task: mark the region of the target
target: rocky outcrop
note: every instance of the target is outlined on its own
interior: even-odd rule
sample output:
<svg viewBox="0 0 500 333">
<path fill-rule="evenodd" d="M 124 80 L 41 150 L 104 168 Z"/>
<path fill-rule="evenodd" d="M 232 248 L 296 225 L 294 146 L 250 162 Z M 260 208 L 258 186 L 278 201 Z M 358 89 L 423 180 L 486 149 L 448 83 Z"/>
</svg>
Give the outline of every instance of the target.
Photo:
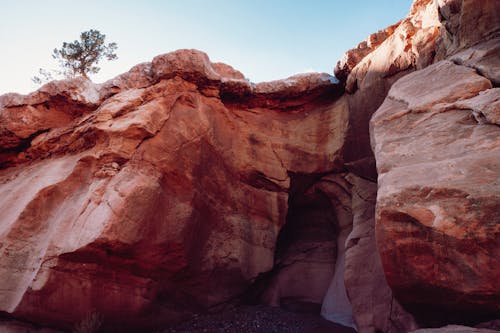
<svg viewBox="0 0 500 333">
<path fill-rule="evenodd" d="M 415 1 L 407 18 L 392 26 L 367 38 L 373 42 L 368 50 L 364 42 L 355 49 L 348 51 L 342 61 L 338 63 L 335 71 L 346 84 L 346 96 L 349 107 L 349 126 L 347 134 L 344 160 L 349 171 L 348 180 L 350 197 L 346 204 L 350 209 L 353 229 L 345 244 L 346 252 L 344 282 L 346 286 L 356 327 L 362 332 L 401 332 L 415 329 L 417 325 L 410 314 L 405 311 L 393 294 L 385 279 L 384 271 L 379 256 L 374 232 L 375 228 L 374 212 L 376 199 L 377 175 L 375 168 L 375 161 L 370 144 L 369 122 L 373 114 L 383 102 L 392 84 L 405 75 L 417 69 L 423 68 L 433 62 L 436 41 L 440 24 L 437 10 L 434 0 Z M 325 299 L 324 315 L 328 313 L 329 304 L 334 304 L 338 298 L 334 293 L 328 293 Z"/>
<path fill-rule="evenodd" d="M 375 34 L 348 52 L 334 70 L 341 82 L 327 74 L 304 74 L 272 82 L 253 84 L 231 66 L 211 62 L 206 54 L 195 50 L 182 50 L 156 57 L 99 86 L 84 79 L 56 81 L 27 96 L 12 94 L 0 96 L 0 190 L 7 195 L 0 196 L 0 311 L 18 319 L 67 330 L 96 310 L 103 319 L 103 330 L 135 331 L 157 329 L 195 313 L 206 312 L 234 300 L 261 302 L 295 311 L 321 313 L 326 318 L 365 332 L 404 333 L 421 327 L 463 323 L 471 326 L 500 317 L 499 263 L 499 172 L 500 79 L 498 1 L 416 0 L 407 18 Z"/>
<path fill-rule="evenodd" d="M 1 214 L 0 309 L 16 316 L 68 328 L 93 308 L 105 317 L 109 325 L 123 324 L 130 328 L 160 325 L 231 299 L 241 293 L 258 274 L 272 269 L 276 239 L 286 220 L 291 174 L 320 174 L 342 170 L 342 152 L 347 125 L 347 106 L 344 98 L 338 98 L 343 89 L 327 74 L 310 74 L 253 86 L 227 65 L 211 65 L 206 55 L 198 51 L 184 50 L 155 58 L 151 64 L 143 64 L 100 86 L 84 80 L 55 82 L 28 96 L 8 95 L 1 98 L 2 158 L 4 169 L 0 174 L 2 192 L 10 194 L 0 198 Z M 331 255 L 324 270 L 326 287 L 332 272 Z M 312 299 L 321 304 L 322 292 Z"/>
<path fill-rule="evenodd" d="M 496 330 L 474 328 L 458 325 L 450 325 L 440 328 L 433 328 L 421 329 L 410 332 L 412 333 L 490 333 L 499 332 Z"/>
<path fill-rule="evenodd" d="M 54 128 L 67 126 L 77 118 L 90 111 L 96 109 L 102 100 L 101 90 L 89 81 L 82 78 L 76 78 L 70 80 L 50 82 L 37 91 L 27 96 L 12 93 L 0 96 L 0 107 L 2 111 L 0 115 L 0 139 L 2 143 L 0 151 L 0 167 L 4 168 L 25 160 L 25 156 L 18 154 L 30 146 L 31 141 L 37 136 Z"/>
<path fill-rule="evenodd" d="M 492 0 L 484 0 L 479 3 L 473 0 L 438 0 L 437 3 L 440 20 L 442 24 L 439 35 L 439 42 L 437 46 L 437 59 L 442 60 L 457 52 L 471 47 L 475 45 L 479 42 L 486 41 L 498 37 L 500 30 L 500 18 L 498 1 Z"/>
<path fill-rule="evenodd" d="M 390 36 L 394 33 L 395 29 L 399 26 L 401 22 L 397 23 L 368 36 L 365 40 L 360 43 L 354 48 L 346 52 L 341 60 L 337 62 L 336 66 L 334 70 L 335 77 L 342 81 L 345 81 L 350 73 L 359 62 L 366 56 L 371 53 L 379 46 Z"/>
<path fill-rule="evenodd" d="M 383 213 L 387 204 L 399 211 L 401 206 L 412 206 L 417 197 L 406 196 L 395 200 L 394 191 L 408 181 L 423 187 L 428 183 L 438 186 L 433 174 L 441 170 L 451 178 L 456 177 L 430 161 L 445 155 L 442 151 L 452 154 L 449 144 L 458 138 L 454 155 L 465 154 L 463 136 L 460 131 L 453 130 L 444 115 L 454 108 L 463 112 L 467 109 L 475 123 L 486 124 L 490 135 L 474 129 L 474 137 L 465 147 L 475 146 L 481 151 L 485 139 L 494 150 L 497 135 L 494 124 L 498 124 L 498 88 L 499 61 L 498 55 L 499 39 L 498 4 L 487 1 L 479 3 L 471 1 L 424 1 L 414 1 L 408 17 L 396 25 L 373 35 L 373 39 L 384 39 L 368 52 L 364 43 L 347 53 L 334 70 L 345 83 L 349 108 L 350 124 L 347 136 L 345 162 L 350 171 L 366 180 L 374 180 L 378 173 L 378 183 L 376 226 L 366 213 L 370 201 L 366 199 L 363 207 L 352 203 L 354 229 L 348 241 L 345 282 L 353 308 L 356 324 L 361 331 L 403 332 L 417 327 L 411 316 L 398 304 L 401 300 L 412 315 L 416 315 L 421 325 L 435 325 L 452 322 L 477 322 L 474 313 L 482 313 L 490 319 L 495 317 L 495 311 L 485 311 L 476 304 L 497 302 L 498 291 L 490 283 L 498 278 L 498 262 L 492 262 L 498 255 L 499 246 L 496 240 L 495 222 L 488 222 L 488 211 L 499 210 L 494 179 L 499 177 L 497 172 L 490 173 L 492 185 L 483 188 L 477 168 L 481 165 L 479 157 L 470 155 L 468 164 L 477 171 L 475 178 L 471 178 L 471 184 L 481 188 L 491 206 L 481 208 L 484 215 L 467 228 L 476 229 L 476 222 L 482 226 L 474 232 L 487 233 L 489 253 L 483 253 L 491 261 L 486 261 L 491 269 L 480 269 L 486 262 L 477 265 L 475 273 L 490 281 L 488 287 L 476 285 L 477 276 L 473 278 L 466 263 L 474 257 L 464 258 L 465 253 L 452 256 L 456 265 L 461 265 L 462 272 L 446 270 L 443 285 L 457 285 L 469 291 L 478 301 L 467 315 L 462 310 L 450 317 L 441 314 L 448 306 L 448 314 L 460 303 L 458 294 L 441 302 L 437 298 L 443 298 L 438 289 L 429 289 L 429 294 L 436 293 L 424 304 L 417 305 L 418 309 L 409 304 L 419 298 L 420 285 L 415 282 L 411 293 L 408 267 L 414 259 L 423 265 L 424 259 L 416 259 L 416 243 L 408 240 L 415 236 L 400 228 L 410 222 L 399 221 L 390 237 L 383 231 L 389 224 Z M 409 169 L 396 175 L 386 184 L 391 168 L 405 167 L 409 160 L 422 178 L 412 178 Z M 414 279 L 424 284 L 434 285 L 436 276 L 432 275 L 415 262 L 413 269 L 424 275 Z M 440 262 L 431 261 L 426 263 L 435 267 L 447 267 L 451 250 L 446 250 Z M 367 134 L 368 122 L 381 103 L 384 103 L 372 120 L 373 157 Z M 449 193 L 442 193 L 443 200 L 456 201 L 454 207 L 441 208 L 446 211 L 465 205 Z M 442 251 L 450 245 L 438 239 L 428 242 L 429 234 L 421 235 L 422 243 L 440 244 Z M 376 274 L 364 277 L 358 272 L 370 262 Z M 450 58 L 444 68 L 423 69 L 446 57 Z M 361 187 L 351 189 L 353 194 L 373 187 L 376 183 L 367 183 Z M 404 118 L 418 116 L 422 118 L 418 128 Z M 495 149 L 484 161 L 490 163 L 499 157 Z M 399 248 L 400 239 L 408 239 L 406 253 Z M 395 86 L 385 99 L 395 81 L 401 88 L 405 81 L 404 95 Z M 436 98 L 437 91 L 447 90 L 449 96 Z M 382 257 L 383 269 L 378 260 L 378 254 L 365 261 L 376 250 Z M 440 147 L 430 144 L 438 137 L 443 137 Z M 366 222 L 357 224 L 356 216 L 364 214 Z M 436 248 L 429 248 L 424 252 L 436 257 Z M 467 287 L 463 281 L 453 279 L 469 279 L 474 288 Z M 376 157 L 377 172 L 370 168 Z M 392 282 L 391 277 L 393 269 L 399 272 Z M 365 244 L 356 238 L 359 234 L 364 235 Z M 436 134 L 437 124 L 442 124 L 443 130 Z M 473 237 L 464 242 L 483 242 Z M 478 29 L 471 29 L 474 20 L 477 20 Z M 376 243 L 370 228 L 377 231 Z M 462 221 L 469 221 L 471 216 L 461 216 Z M 457 67 L 463 74 L 452 75 Z M 392 107 L 392 103 L 401 103 L 400 108 Z M 433 127 L 426 127 L 429 121 L 433 121 Z M 454 170 L 459 166 L 454 164 L 449 167 Z M 387 278 L 390 288 L 385 283 L 384 274 Z M 370 291 L 373 285 L 381 286 Z M 453 214 L 463 214 L 463 209 Z M 371 309 L 363 308 L 372 303 Z M 442 321 L 433 321 L 440 316 Z M 423 71 L 407 75 L 416 70 Z M 397 293 L 393 297 L 391 288 Z M 426 182 L 419 181 L 427 176 Z M 429 197 L 428 202 L 437 200 Z"/>
<path fill-rule="evenodd" d="M 499 220 L 496 213 L 500 208 L 498 173 L 500 166 L 497 162 L 500 155 L 500 131 L 497 125 L 488 122 L 481 112 L 481 105 L 490 105 L 491 95 L 500 96 L 489 80 L 479 75 L 472 69 L 446 61 L 441 61 L 425 69 L 404 77 L 393 86 L 387 99 L 372 119 L 373 144 L 379 175 L 379 189 L 377 197 L 377 238 L 387 280 L 400 300 L 423 320 L 454 321 L 488 318 L 499 314 L 500 292 L 497 282 L 500 277 Z"/>
</svg>

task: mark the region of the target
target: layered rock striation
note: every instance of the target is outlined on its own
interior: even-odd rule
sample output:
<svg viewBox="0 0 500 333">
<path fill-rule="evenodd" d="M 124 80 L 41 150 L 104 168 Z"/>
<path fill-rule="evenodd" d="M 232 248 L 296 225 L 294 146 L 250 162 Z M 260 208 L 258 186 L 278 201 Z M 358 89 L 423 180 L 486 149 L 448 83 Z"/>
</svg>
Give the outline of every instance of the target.
<svg viewBox="0 0 500 333">
<path fill-rule="evenodd" d="M 452 323 L 472 324 L 499 317 L 499 291 L 497 287 L 500 244 L 498 240 L 499 221 L 494 212 L 499 211 L 498 182 L 500 169 L 496 162 L 499 156 L 498 114 L 500 94 L 497 87 L 500 67 L 499 4 L 493 1 L 415 1 L 408 17 L 400 23 L 374 35 L 374 39 L 385 38 L 373 51 L 364 56 L 365 44 L 346 53 L 346 57 L 337 65 L 336 70 L 345 81 L 350 116 L 359 122 L 350 121 L 345 161 L 348 166 L 366 171 L 372 160 L 376 160 L 377 172 L 364 172 L 365 178 L 377 173 L 378 183 L 376 202 L 375 224 L 366 224 L 366 228 L 374 227 L 376 246 L 382 265 L 375 270 L 383 273 L 389 285 L 384 295 L 379 288 L 367 301 L 356 301 L 362 290 L 369 291 L 373 283 L 359 283 L 351 298 L 358 327 L 361 331 L 406 331 L 416 326 L 436 326 Z M 363 275 L 358 269 L 355 275 L 346 271 L 345 280 L 348 292 L 355 289 L 349 286 Z M 370 118 L 371 150 L 365 146 L 366 120 Z M 364 309 L 367 303 L 372 305 L 377 311 Z M 398 306 L 395 314 L 390 314 L 399 302 L 406 310 Z M 417 319 L 412 324 L 406 313 Z M 347 249 L 357 250 L 347 242 Z M 376 265 L 377 257 L 368 261 Z M 365 232 L 367 240 L 372 232 Z M 345 60 L 352 54 L 351 62 Z M 356 231 L 356 219 L 352 220 Z"/>
<path fill-rule="evenodd" d="M 289 192 L 294 174 L 324 174 L 343 170 L 342 156 L 348 113 L 341 86 L 328 74 L 299 75 L 285 80 L 254 85 L 245 80 L 240 73 L 225 65 L 211 63 L 205 54 L 192 50 L 182 50 L 155 58 L 152 63 L 139 65 L 129 72 L 101 85 L 95 85 L 84 79 L 54 82 L 27 96 L 11 94 L 2 97 L 0 119 L 2 134 L 1 209 L 0 309 L 16 316 L 68 328 L 93 308 L 102 314 L 111 326 L 120 323 L 128 327 L 158 326 L 232 299 L 242 293 L 258 275 L 273 268 L 277 236 L 287 217 Z M 335 257 L 328 253 L 322 279 L 328 284 L 333 268 L 331 262 Z M 311 301 L 321 304 L 324 291 L 320 289 Z"/>
<path fill-rule="evenodd" d="M 403 78 L 394 85 L 384 103 L 372 119 L 373 144 L 379 173 L 379 189 L 377 197 L 377 237 L 386 275 L 389 283 L 400 299 L 423 318 L 435 317 L 435 320 L 461 320 L 465 313 L 469 319 L 475 315 L 489 317 L 499 313 L 500 290 L 496 282 L 500 277 L 499 217 L 497 213 L 500 207 L 499 184 L 500 129 L 497 124 L 488 122 L 480 110 L 486 107 L 499 106 L 500 93 L 488 80 L 469 68 L 444 60 Z M 423 86 L 417 82 L 429 82 Z"/>
<path fill-rule="evenodd" d="M 346 54 L 334 70 L 340 81 L 327 74 L 304 74 L 273 82 L 254 84 L 228 65 L 210 62 L 206 54 L 195 50 L 182 50 L 156 57 L 101 85 L 82 78 L 51 82 L 30 95 L 9 94 L 0 96 L 0 259 L 0 311 L 18 319 L 67 330 L 94 310 L 102 316 L 105 331 L 156 330 L 195 313 L 214 311 L 230 301 L 261 302 L 295 311 L 321 313 L 326 318 L 362 332 L 409 332 L 419 328 L 461 324 L 473 325 L 500 317 L 500 222 L 497 215 L 500 210 L 500 101 L 500 8 L 497 0 L 415 0 L 407 18 L 373 35 Z M 462 331 L 463 326 L 448 326 L 441 330 Z"/>
<path fill-rule="evenodd" d="M 439 1 L 431 5 L 439 15 L 439 33 L 436 42 L 434 64 L 399 79 L 392 87 L 383 103 L 371 120 L 372 147 L 376 158 L 378 181 L 376 220 L 376 234 L 378 247 L 387 280 L 397 297 L 423 326 L 451 323 L 475 323 L 500 316 L 500 291 L 496 282 L 500 277 L 499 263 L 500 254 L 499 231 L 500 221 L 496 213 L 500 209 L 498 161 L 500 154 L 500 134 L 498 119 L 500 92 L 496 86 L 499 80 L 500 60 L 498 56 L 500 19 L 498 15 L 499 6 L 498 2 Z"/>
</svg>

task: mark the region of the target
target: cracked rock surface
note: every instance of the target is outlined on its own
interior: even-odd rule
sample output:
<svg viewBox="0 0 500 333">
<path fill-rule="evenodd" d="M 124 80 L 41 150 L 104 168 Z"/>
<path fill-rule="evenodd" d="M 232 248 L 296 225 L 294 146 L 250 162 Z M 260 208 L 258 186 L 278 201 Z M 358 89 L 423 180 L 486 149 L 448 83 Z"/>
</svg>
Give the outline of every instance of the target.
<svg viewBox="0 0 500 333">
<path fill-rule="evenodd" d="M 424 69 L 407 75 L 393 85 L 386 99 L 371 120 L 372 145 L 377 162 L 378 180 L 376 219 L 376 234 L 379 251 L 387 280 L 399 301 L 425 325 L 434 325 L 449 322 L 476 322 L 497 316 L 500 311 L 500 242 L 500 181 L 500 128 L 498 124 L 498 105 L 499 93 L 490 80 L 472 68 L 443 60 Z"/>
</svg>

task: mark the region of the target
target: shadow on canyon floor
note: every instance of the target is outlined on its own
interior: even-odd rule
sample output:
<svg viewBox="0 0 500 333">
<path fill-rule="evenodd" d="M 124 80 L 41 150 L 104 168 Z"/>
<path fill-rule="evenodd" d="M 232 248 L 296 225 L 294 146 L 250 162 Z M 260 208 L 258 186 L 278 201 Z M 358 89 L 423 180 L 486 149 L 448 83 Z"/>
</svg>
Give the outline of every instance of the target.
<svg viewBox="0 0 500 333">
<path fill-rule="evenodd" d="M 287 333 L 355 333 L 355 330 L 328 321 L 324 319 L 317 314 L 290 312 L 277 307 L 260 306 L 242 306 L 232 307 L 218 313 L 203 315 L 195 315 L 189 320 L 181 324 L 163 331 L 162 333 L 199 333 L 203 332 L 212 333 Z"/>
</svg>

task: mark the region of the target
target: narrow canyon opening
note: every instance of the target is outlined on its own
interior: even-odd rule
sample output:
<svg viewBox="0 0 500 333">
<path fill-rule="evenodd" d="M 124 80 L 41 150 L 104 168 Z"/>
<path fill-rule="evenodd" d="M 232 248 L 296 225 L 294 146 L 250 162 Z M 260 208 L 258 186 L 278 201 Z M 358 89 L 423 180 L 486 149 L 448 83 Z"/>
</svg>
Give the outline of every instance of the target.
<svg viewBox="0 0 500 333">
<path fill-rule="evenodd" d="M 352 228 L 352 219 L 350 214 L 337 216 L 342 202 L 346 201 L 333 196 L 334 191 L 330 191 L 333 186 L 338 189 L 340 185 L 328 178 L 337 178 L 337 175 L 330 175 L 316 174 L 290 174 L 291 180 L 286 221 L 277 238 L 273 270 L 260 275 L 249 289 L 246 300 L 255 303 L 261 302 L 268 305 L 277 306 L 292 312 L 318 314 L 331 321 L 354 328 L 351 304 L 348 299 L 344 282 L 345 242 Z M 345 227 L 347 220 L 349 225 Z"/>
</svg>

